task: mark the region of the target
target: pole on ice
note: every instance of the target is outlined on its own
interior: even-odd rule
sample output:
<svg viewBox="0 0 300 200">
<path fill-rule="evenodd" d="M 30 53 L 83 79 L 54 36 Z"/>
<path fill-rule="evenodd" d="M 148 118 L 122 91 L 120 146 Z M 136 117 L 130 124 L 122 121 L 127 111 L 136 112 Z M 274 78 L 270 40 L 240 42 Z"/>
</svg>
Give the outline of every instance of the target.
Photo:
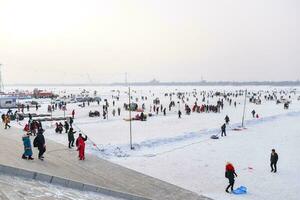
<svg viewBox="0 0 300 200">
<path fill-rule="evenodd" d="M 53 116 L 53 108 L 52 110 L 53 106 L 52 108 L 53 102 L 53 96 L 51 96 L 51 104 L 50 102 L 51 106 L 51 124 L 52 126 Z M 52 91 L 51 92 L 53 95 Z"/>
<path fill-rule="evenodd" d="M 245 116 L 246 102 L 247 92 L 247 88 L 245 91 L 244 107 L 243 111 L 242 124 L 243 129 L 244 127 L 244 122 Z"/>
<path fill-rule="evenodd" d="M 134 149 L 132 143 L 132 126 L 131 111 L 131 93 L 130 86 L 128 87 L 129 91 L 129 117 L 130 121 L 129 119 L 130 125 L 130 147 L 132 151 Z"/>
<path fill-rule="evenodd" d="M 131 91 L 130 86 L 127 81 L 127 73 L 125 73 L 125 82 L 128 87 L 128 102 L 129 106 L 128 104 L 129 116 L 129 127 L 130 125 L 129 129 L 130 127 L 129 133 L 130 131 L 130 149 L 133 150 L 134 148 L 132 142 L 132 126 L 131 111 Z"/>
</svg>

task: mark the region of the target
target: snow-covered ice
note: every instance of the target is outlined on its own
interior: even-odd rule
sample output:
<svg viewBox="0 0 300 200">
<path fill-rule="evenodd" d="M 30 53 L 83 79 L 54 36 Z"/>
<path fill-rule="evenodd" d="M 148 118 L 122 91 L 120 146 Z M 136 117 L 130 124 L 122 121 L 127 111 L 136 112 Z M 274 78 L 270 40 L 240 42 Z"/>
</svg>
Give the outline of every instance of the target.
<svg viewBox="0 0 300 200">
<path fill-rule="evenodd" d="M 300 198 L 296 190 L 300 188 L 299 180 L 300 175 L 297 170 L 300 166 L 299 151 L 298 146 L 300 127 L 299 123 L 300 117 L 300 103 L 297 99 L 299 95 L 299 88 L 259 86 L 261 87 L 247 87 L 249 92 L 260 91 L 273 91 L 278 90 L 292 91 L 296 88 L 297 93 L 288 93 L 285 98 L 291 95 L 292 102 L 288 110 L 283 109 L 283 104 L 277 104 L 273 101 L 265 101 L 262 96 L 262 105 L 251 104 L 247 99 L 246 112 L 246 130 L 240 131 L 235 131 L 231 129 L 241 125 L 244 97 L 240 96 L 232 101 L 237 101 L 237 107 L 231 106 L 226 102 L 223 110 L 219 113 L 193 113 L 188 116 L 184 114 L 181 120 L 177 116 L 178 106 L 183 111 L 183 103 L 178 104 L 175 97 L 176 106 L 169 112 L 167 108 L 167 116 L 155 115 L 145 122 L 133 121 L 133 141 L 135 150 L 129 150 L 129 122 L 122 120 L 128 117 L 128 112 L 122 111 L 121 116 L 112 117 L 112 108 L 123 107 L 123 103 L 127 102 L 127 88 L 112 88 L 108 87 L 100 88 L 85 88 L 91 93 L 96 90 L 102 99 L 107 99 L 110 103 L 108 119 L 96 118 L 88 118 L 88 111 L 98 110 L 102 113 L 103 100 L 100 106 L 94 103 L 81 109 L 77 104 L 68 104 L 66 114 L 69 115 L 74 108 L 76 112 L 75 123 L 75 130 L 79 130 L 88 135 L 90 139 L 87 144 L 87 152 L 109 160 L 130 168 L 180 186 L 215 199 L 268 199 L 276 200 L 287 199 L 295 200 Z M 134 87 L 132 95 L 134 101 L 137 96 L 139 98 L 138 105 L 145 103 L 147 114 L 154 98 L 159 97 L 163 105 L 167 107 L 170 99 L 164 96 L 165 93 L 174 92 L 215 91 L 234 91 L 246 89 L 242 87 Z M 225 161 L 231 161 L 235 166 L 239 176 L 236 181 L 236 186 L 245 185 L 250 192 L 243 196 L 235 196 L 224 193 L 227 182 L 224 176 Z M 67 145 L 67 135 L 54 133 L 53 123 L 48 122 L 43 124 L 46 129 L 46 137 L 57 142 Z M 211 134 L 218 134 L 226 113 L 230 118 L 230 124 L 228 128 L 228 136 L 219 140 L 210 139 Z M 278 174 L 271 174 L 269 167 L 269 156 L 272 148 L 276 148 L 279 154 Z M 43 100 L 38 113 L 46 113 L 49 100 Z M 120 101 L 116 101 L 116 107 L 112 106 L 111 96 L 116 94 L 120 89 Z M 66 88 L 62 95 L 78 92 L 82 89 L 74 88 Z M 214 104 L 219 98 L 218 97 L 206 99 L 205 103 Z M 192 106 L 197 99 L 191 95 L 187 103 Z M 254 108 L 259 115 L 259 119 L 252 118 L 251 112 Z M 53 116 L 63 116 L 63 111 L 54 111 Z M 13 124 L 21 129 L 25 124 L 25 120 L 19 124 Z M 141 101 L 141 95 L 149 97 L 147 101 Z M 63 88 L 52 88 L 51 91 L 63 91 Z M 200 97 L 198 103 L 202 104 Z M 99 148 L 95 148 L 94 142 Z"/>
</svg>

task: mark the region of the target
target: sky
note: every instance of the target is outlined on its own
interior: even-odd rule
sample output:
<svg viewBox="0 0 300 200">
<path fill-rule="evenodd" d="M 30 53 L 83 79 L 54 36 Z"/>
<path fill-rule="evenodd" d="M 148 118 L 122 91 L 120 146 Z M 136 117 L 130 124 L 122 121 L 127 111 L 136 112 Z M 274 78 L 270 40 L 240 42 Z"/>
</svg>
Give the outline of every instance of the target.
<svg viewBox="0 0 300 200">
<path fill-rule="evenodd" d="M 300 19 L 299 15 L 300 1 L 294 0 L 154 0 L 0 0 L 0 60 L 4 84 L 25 83 L 98 83 L 123 82 L 127 72 L 129 81 L 148 81 L 154 78 L 161 81 L 197 81 L 203 79 L 210 81 L 222 80 L 227 81 L 261 81 L 268 80 L 275 81 L 300 79 Z"/>
</svg>

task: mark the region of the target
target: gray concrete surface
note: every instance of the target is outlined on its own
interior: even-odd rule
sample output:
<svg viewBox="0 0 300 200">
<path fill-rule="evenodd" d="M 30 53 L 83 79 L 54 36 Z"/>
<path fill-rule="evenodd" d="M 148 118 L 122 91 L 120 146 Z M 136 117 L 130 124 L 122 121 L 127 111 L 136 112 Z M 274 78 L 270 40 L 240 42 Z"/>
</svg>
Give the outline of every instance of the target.
<svg viewBox="0 0 300 200">
<path fill-rule="evenodd" d="M 123 199 L 117 198 L 98 193 L 78 190 L 68 188 L 44 182 L 34 180 L 26 179 L 19 177 L 11 176 L 7 175 L 3 175 L 2 176 L 0 172 L 0 200 L 125 200 Z"/>
<path fill-rule="evenodd" d="M 148 199 L 159 200 L 206 200 L 210 199 L 179 187 L 137 172 L 88 154 L 85 161 L 78 160 L 77 151 L 73 150 L 69 150 L 66 146 L 59 144 L 49 140 L 46 141 L 47 151 L 45 154 L 45 160 L 41 161 L 37 159 L 30 161 L 21 159 L 23 148 L 21 137 L 24 133 L 20 130 L 13 128 L 4 131 L 1 126 L 0 133 L 0 165 L 15 167 L 26 170 L 36 172 L 35 179 L 64 185 L 64 179 L 75 181 L 68 185 L 79 189 L 84 188 L 83 184 L 88 185 L 85 187 L 94 186 L 105 189 L 102 192 L 111 191 L 111 195 L 115 194 L 113 191 L 120 194 L 125 194 L 134 195 Z M 7 171 L 6 173 L 13 175 L 18 175 L 18 170 Z M 37 153 L 36 148 L 34 151 L 34 156 L 36 159 Z M 30 172 L 26 174 L 30 177 Z"/>
</svg>

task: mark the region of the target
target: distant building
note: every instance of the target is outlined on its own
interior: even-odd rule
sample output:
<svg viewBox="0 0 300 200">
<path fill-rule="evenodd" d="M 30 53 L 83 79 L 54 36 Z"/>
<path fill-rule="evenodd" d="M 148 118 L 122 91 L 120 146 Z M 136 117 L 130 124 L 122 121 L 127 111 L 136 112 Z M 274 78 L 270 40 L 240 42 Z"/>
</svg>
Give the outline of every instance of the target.
<svg viewBox="0 0 300 200">
<path fill-rule="evenodd" d="M 33 93 L 33 97 L 36 98 L 52 98 L 56 96 L 55 94 L 54 96 L 54 93 L 41 90 L 35 89 L 34 89 Z"/>
<path fill-rule="evenodd" d="M 15 97 L 4 96 L 0 96 L 0 107 L 1 109 L 16 108 L 17 106 L 17 98 Z"/>
</svg>

